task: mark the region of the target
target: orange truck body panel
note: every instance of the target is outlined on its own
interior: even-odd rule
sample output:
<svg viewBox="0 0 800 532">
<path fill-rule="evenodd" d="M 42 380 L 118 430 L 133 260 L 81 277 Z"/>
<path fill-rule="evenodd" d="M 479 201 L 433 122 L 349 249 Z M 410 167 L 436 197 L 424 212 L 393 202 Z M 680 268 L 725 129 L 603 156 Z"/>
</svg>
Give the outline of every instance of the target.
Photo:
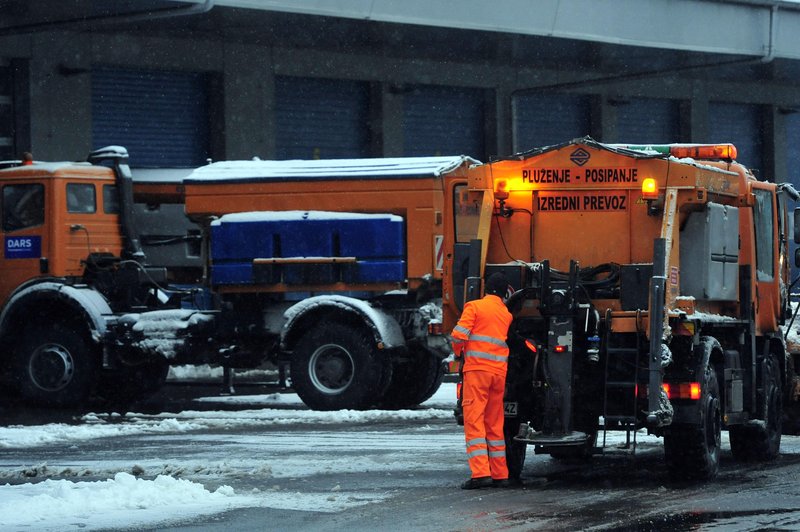
<svg viewBox="0 0 800 532">
<path fill-rule="evenodd" d="M 443 176 L 427 176 L 403 178 L 387 172 L 387 177 L 322 179 L 304 178 L 229 180 L 211 180 L 187 179 L 183 186 L 186 215 L 199 223 L 211 218 L 237 212 L 311 210 L 341 212 L 393 214 L 404 218 L 406 226 L 407 272 L 409 288 L 416 288 L 428 275 L 437 280 L 441 278 L 441 255 L 437 258 L 436 251 L 441 248 L 443 198 Z M 471 159 L 466 159 L 464 164 L 449 171 L 447 175 L 464 177 Z M 137 193 L 145 194 L 147 189 L 143 186 Z M 214 176 L 213 171 L 208 170 L 204 175 Z M 157 194 L 156 188 L 151 188 L 150 193 Z"/>
<path fill-rule="evenodd" d="M 654 178 L 663 198 L 665 190 L 674 189 L 676 197 L 675 223 L 664 237 L 671 239 L 667 291 L 667 308 L 677 309 L 679 305 L 681 265 L 679 256 L 680 230 L 691 212 L 703 209 L 708 201 L 735 207 L 752 205 L 752 188 L 775 190 L 775 184 L 756 181 L 746 168 L 735 162 L 688 161 L 674 158 L 638 157 L 592 144 L 571 143 L 539 154 L 474 167 L 467 179 L 448 178 L 448 191 L 459 183 L 467 185 L 476 199 L 481 193 L 495 197 L 505 197 L 505 208 L 515 210 L 511 217 L 493 217 L 483 263 L 501 264 L 516 260 L 531 263 L 547 259 L 553 268 L 567 272 L 571 260 L 578 261 L 583 268 L 606 263 L 628 264 L 651 263 L 653 259 L 653 240 L 660 236 L 664 224 L 661 215 L 650 215 L 641 189 L 644 178 Z M 773 256 L 775 274 L 772 280 L 753 282 L 751 300 L 756 302 L 757 328 L 759 334 L 779 331 L 781 275 L 786 268 L 776 251 Z M 740 264 L 755 264 L 756 249 L 751 209 L 740 209 Z M 739 316 L 738 302 L 709 301 L 695 301 L 693 308 L 704 313 Z M 445 300 L 444 323 L 446 329 L 454 325 L 461 310 L 453 298 L 452 278 L 446 276 L 444 282 Z M 452 206 L 447 206 L 445 231 L 446 249 L 453 250 L 454 236 Z M 779 250 L 778 234 L 776 230 L 772 249 Z M 617 312 L 615 301 L 609 300 L 606 307 Z M 453 267 L 451 254 L 446 267 Z M 476 233 L 461 238 L 477 238 Z"/>
</svg>

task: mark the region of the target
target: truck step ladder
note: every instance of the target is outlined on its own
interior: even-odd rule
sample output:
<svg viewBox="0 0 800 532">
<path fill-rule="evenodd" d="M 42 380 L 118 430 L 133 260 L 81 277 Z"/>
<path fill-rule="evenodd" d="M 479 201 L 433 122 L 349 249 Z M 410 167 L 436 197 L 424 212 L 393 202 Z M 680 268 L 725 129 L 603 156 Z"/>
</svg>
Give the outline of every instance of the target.
<svg viewBox="0 0 800 532">
<path fill-rule="evenodd" d="M 615 344 L 611 338 L 614 334 L 607 333 L 605 341 L 606 346 L 605 371 L 605 383 L 603 399 L 603 435 L 602 448 L 605 453 L 608 429 L 612 426 L 626 429 L 626 440 L 625 449 L 629 449 L 631 454 L 635 456 L 636 448 L 637 394 L 638 390 L 637 383 L 640 359 L 640 337 L 636 335 L 635 346 Z"/>
</svg>

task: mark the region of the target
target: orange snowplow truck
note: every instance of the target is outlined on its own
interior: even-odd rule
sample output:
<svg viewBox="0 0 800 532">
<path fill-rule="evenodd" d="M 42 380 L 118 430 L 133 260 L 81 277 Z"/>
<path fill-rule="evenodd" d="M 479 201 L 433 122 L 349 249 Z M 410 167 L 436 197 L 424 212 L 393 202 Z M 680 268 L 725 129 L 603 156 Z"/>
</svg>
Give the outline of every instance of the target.
<svg viewBox="0 0 800 532">
<path fill-rule="evenodd" d="M 451 351 L 441 327 L 442 213 L 443 175 L 462 174 L 476 161 L 463 156 L 317 161 L 228 161 L 179 172 L 153 171 L 138 181 L 129 168 L 126 148 L 110 146 L 92 153 L 86 162 L 0 162 L 1 230 L 5 249 L 0 261 L 0 379 L 25 402 L 59 406 L 84 406 L 97 397 L 122 407 L 155 391 L 163 384 L 169 365 L 213 363 L 236 369 L 258 366 L 267 361 L 291 365 L 292 386 L 310 407 L 324 409 L 416 406 L 435 392 L 443 378 L 443 361 Z"/>
<path fill-rule="evenodd" d="M 555 457 L 580 457 L 602 452 L 607 430 L 626 431 L 634 453 L 638 429 L 663 437 L 667 468 L 673 479 L 710 479 L 719 469 L 721 430 L 728 429 L 732 453 L 736 459 L 773 459 L 779 452 L 783 403 L 791 396 L 792 371 L 781 327 L 788 312 L 787 201 L 799 198 L 792 186 L 761 181 L 737 161 L 734 145 L 672 145 L 642 146 L 601 144 L 588 137 L 527 152 L 473 168 L 466 179 L 446 179 L 445 231 L 444 326 L 451 331 L 465 302 L 481 295 L 482 279 L 499 270 L 511 281 L 507 303 L 514 316 L 508 339 L 510 354 L 506 393 L 506 444 L 510 474 L 519 476 L 528 446 Z"/>
</svg>

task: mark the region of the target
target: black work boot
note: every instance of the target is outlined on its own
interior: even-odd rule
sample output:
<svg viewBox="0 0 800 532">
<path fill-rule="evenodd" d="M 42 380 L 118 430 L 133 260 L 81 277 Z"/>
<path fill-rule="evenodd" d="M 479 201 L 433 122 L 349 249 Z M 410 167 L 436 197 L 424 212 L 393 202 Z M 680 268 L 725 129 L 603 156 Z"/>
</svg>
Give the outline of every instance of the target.
<svg viewBox="0 0 800 532">
<path fill-rule="evenodd" d="M 492 486 L 492 481 L 491 477 L 479 477 L 475 478 L 471 478 L 461 484 L 461 488 L 467 490 L 476 489 L 487 488 Z"/>
<path fill-rule="evenodd" d="M 507 488 L 511 487 L 511 484 L 508 478 L 504 479 L 493 479 L 492 483 L 492 487 L 497 488 Z"/>
</svg>

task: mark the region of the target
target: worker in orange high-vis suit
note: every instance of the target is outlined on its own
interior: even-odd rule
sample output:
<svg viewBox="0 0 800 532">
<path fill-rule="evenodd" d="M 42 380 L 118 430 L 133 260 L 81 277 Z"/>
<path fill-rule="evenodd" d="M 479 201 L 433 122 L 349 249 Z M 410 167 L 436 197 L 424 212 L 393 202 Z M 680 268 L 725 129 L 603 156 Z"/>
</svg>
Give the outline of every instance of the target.
<svg viewBox="0 0 800 532">
<path fill-rule="evenodd" d="M 456 357 L 463 357 L 463 383 L 461 393 L 467 454 L 472 476 L 460 486 L 464 489 L 477 489 L 487 487 L 505 487 L 509 485 L 505 450 L 503 401 L 509 351 L 506 341 L 512 318 L 502 299 L 506 293 L 509 283 L 502 273 L 493 273 L 486 282 L 485 295 L 482 299 L 466 302 L 460 319 L 450 335 Z"/>
</svg>

